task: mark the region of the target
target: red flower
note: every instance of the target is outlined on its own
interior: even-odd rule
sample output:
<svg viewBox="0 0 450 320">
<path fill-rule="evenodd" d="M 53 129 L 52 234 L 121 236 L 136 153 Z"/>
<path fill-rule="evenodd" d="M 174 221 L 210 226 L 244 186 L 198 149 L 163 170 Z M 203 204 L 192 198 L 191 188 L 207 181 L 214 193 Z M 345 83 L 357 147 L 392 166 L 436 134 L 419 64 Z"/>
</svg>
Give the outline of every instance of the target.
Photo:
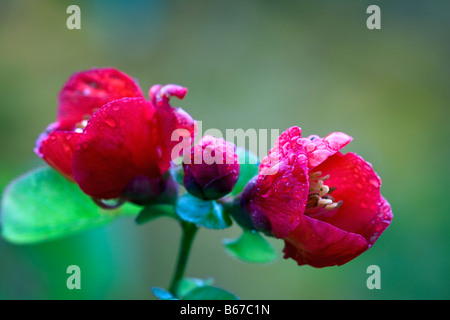
<svg viewBox="0 0 450 320">
<path fill-rule="evenodd" d="M 74 149 L 81 135 L 82 130 L 93 113 L 108 102 L 124 97 L 143 97 L 143 93 L 134 80 L 127 75 L 113 68 L 95 68 L 90 70 L 74 73 L 64 85 L 61 90 L 58 97 L 58 104 L 57 121 L 49 125 L 43 134 L 41 134 L 36 142 L 35 152 L 42 158 L 52 167 L 69 180 L 74 181 L 71 165 L 71 161 Z"/>
<path fill-rule="evenodd" d="M 285 240 L 285 258 L 293 258 L 300 265 L 306 264 L 316 267 L 341 265 L 353 259 L 372 246 L 381 234 L 389 225 L 392 219 L 392 212 L 389 204 L 380 194 L 381 181 L 370 164 L 354 153 L 343 154 L 339 151 L 353 139 L 344 133 L 335 132 L 323 138 L 316 136 L 301 138 L 301 128 L 293 127 L 282 133 L 267 157 L 263 159 L 258 177 L 245 188 L 241 204 L 250 213 L 254 226 L 277 237 Z"/>
<path fill-rule="evenodd" d="M 184 176 L 184 184 L 188 192 L 197 197 L 206 200 L 213 200 L 218 199 L 231 192 L 239 177 L 240 169 L 238 161 L 238 157 L 235 151 L 236 148 L 234 144 L 227 142 L 223 139 L 219 139 L 208 135 L 202 138 L 199 143 L 193 146 L 191 152 L 190 157 L 188 156 L 183 164 Z"/>
<path fill-rule="evenodd" d="M 149 197 L 135 192 L 159 193 L 161 187 L 160 178 L 170 168 L 172 148 L 178 143 L 172 136 L 174 132 L 180 132 L 175 138 L 184 135 L 190 137 L 189 143 L 193 140 L 195 132 L 195 122 L 184 110 L 172 108 L 168 102 L 171 95 L 183 98 L 188 89 L 176 85 L 154 86 L 150 91 L 150 101 L 145 100 L 139 86 L 128 76 L 114 69 L 94 69 L 78 73 L 71 77 L 60 93 L 57 122 L 49 126 L 46 131 L 39 137 L 35 151 L 51 166 L 70 180 L 76 182 L 84 192 L 94 198 L 103 199 L 119 198 L 124 194 L 139 203 Z"/>
</svg>

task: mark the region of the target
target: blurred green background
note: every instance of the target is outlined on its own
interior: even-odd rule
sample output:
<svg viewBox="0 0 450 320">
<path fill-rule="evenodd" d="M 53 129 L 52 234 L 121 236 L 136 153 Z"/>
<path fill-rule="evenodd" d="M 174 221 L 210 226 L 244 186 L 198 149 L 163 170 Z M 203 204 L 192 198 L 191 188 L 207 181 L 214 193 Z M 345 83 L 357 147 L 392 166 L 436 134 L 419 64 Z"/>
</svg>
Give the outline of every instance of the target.
<svg viewBox="0 0 450 320">
<path fill-rule="evenodd" d="M 16 176 L 44 164 L 33 152 L 35 138 L 55 117 L 58 92 L 71 73 L 95 67 L 113 66 L 136 78 L 145 92 L 155 83 L 176 83 L 190 88 L 184 101 L 173 101 L 203 123 L 203 128 L 234 129 L 284 129 L 295 124 L 302 127 L 305 135 L 344 131 L 355 138 L 345 150 L 358 153 L 371 163 L 383 180 L 382 193 L 392 204 L 394 221 L 372 248 L 344 266 L 318 269 L 297 266 L 294 261 L 282 259 L 282 241 L 271 241 L 280 253 L 280 260 L 270 265 L 248 265 L 232 259 L 222 249 L 221 240 L 239 235 L 239 227 L 216 231 L 202 229 L 195 240 L 186 275 L 193 277 L 214 277 L 217 285 L 233 292 L 243 299 L 450 299 L 450 205 L 447 192 L 449 148 L 450 2 L 446 1 L 213 1 L 33 1 L 1 0 L 0 5 L 0 191 Z M 175 261 L 180 235 L 179 226 L 173 220 L 161 219 L 139 227 L 131 219 L 121 219 L 105 227 L 90 230 L 56 241 L 34 245 L 17 246 L 0 239 L 0 299 L 153 299 L 150 286 L 168 287 Z M 66 29 L 67 6 L 75 3 L 81 7 L 81 30 Z M 66 268 L 73 263 L 81 267 L 81 290 L 68 290 Z M 366 9 L 372 3 L 381 7 L 381 30 L 368 30 Z M 373 263 L 381 268 L 381 290 L 368 290 L 366 268 Z"/>
</svg>

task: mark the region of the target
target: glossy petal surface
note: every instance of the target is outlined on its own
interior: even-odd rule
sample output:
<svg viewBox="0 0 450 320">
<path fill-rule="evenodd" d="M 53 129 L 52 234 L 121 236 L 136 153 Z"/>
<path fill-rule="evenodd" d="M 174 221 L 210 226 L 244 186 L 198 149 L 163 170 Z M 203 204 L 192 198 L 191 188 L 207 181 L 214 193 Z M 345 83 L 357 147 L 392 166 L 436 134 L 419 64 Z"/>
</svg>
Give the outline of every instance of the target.
<svg viewBox="0 0 450 320">
<path fill-rule="evenodd" d="M 70 77 L 61 90 L 58 97 L 58 110 L 57 119 L 60 125 L 60 130 L 73 130 L 76 124 L 88 118 L 98 109 L 108 102 L 125 97 L 143 97 L 143 94 L 136 81 L 124 73 L 112 68 L 95 68 L 86 71 L 82 71 L 74 74 Z"/>
<path fill-rule="evenodd" d="M 75 179 L 84 192 L 94 197 L 106 199 L 118 197 L 129 182 L 137 176 L 142 175 L 152 178 L 160 177 L 171 164 L 161 160 L 164 153 L 169 152 L 159 132 L 155 115 L 155 107 L 149 102 L 140 98 L 123 98 L 112 102 L 99 109 L 91 118 L 82 135 L 75 151 L 72 165 Z"/>
<path fill-rule="evenodd" d="M 266 216 L 270 223 L 274 235 L 278 238 L 283 238 L 296 228 L 305 209 L 307 201 L 309 184 L 308 181 L 308 160 L 303 147 L 297 142 L 301 137 L 301 129 L 297 127 L 292 127 L 281 134 L 274 146 L 270 151 L 268 156 L 262 160 L 260 170 L 256 184 L 255 196 L 249 201 L 248 205 L 251 211 L 261 212 Z"/>
<path fill-rule="evenodd" d="M 363 158 L 354 153 L 343 154 L 339 152 L 329 158 L 319 166 L 315 168 L 315 171 L 320 171 L 325 175 L 331 176 L 326 182 L 329 187 L 336 187 L 332 194 L 336 201 L 343 201 L 342 206 L 338 209 L 338 213 L 324 221 L 346 231 L 361 234 L 373 220 L 374 222 L 379 214 L 381 199 L 380 189 L 381 185 L 381 180 L 374 171 L 370 163 L 366 162 Z"/>
<path fill-rule="evenodd" d="M 340 132 L 333 132 L 323 138 L 314 135 L 307 138 L 303 138 L 299 141 L 303 146 L 308 156 L 308 165 L 310 169 L 315 167 L 319 165 L 323 162 L 329 157 L 336 153 L 343 148 L 349 143 L 351 142 L 353 138 L 344 133 Z"/>
<path fill-rule="evenodd" d="M 369 244 L 366 239 L 360 235 L 344 231 L 329 224 L 303 215 L 300 225 L 285 239 L 285 258 L 292 258 L 300 265 L 308 264 L 314 267 L 323 267 L 337 265 L 341 265 L 353 259 L 367 249 Z"/>
<path fill-rule="evenodd" d="M 74 181 L 71 165 L 72 158 L 76 145 L 80 138 L 81 134 L 79 133 L 67 131 L 54 131 L 49 133 L 46 137 L 40 141 L 36 149 L 36 153 L 54 169 L 57 171 L 70 181 Z"/>
</svg>

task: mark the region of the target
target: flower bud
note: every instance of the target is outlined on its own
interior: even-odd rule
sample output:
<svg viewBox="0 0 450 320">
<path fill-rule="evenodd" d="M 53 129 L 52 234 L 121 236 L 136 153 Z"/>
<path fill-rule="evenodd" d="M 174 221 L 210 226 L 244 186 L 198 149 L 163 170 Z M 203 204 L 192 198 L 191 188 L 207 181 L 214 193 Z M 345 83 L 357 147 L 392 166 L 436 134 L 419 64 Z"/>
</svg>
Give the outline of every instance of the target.
<svg viewBox="0 0 450 320">
<path fill-rule="evenodd" d="M 235 152 L 236 148 L 234 144 L 227 142 L 223 139 L 219 139 L 212 136 L 204 136 L 191 150 L 190 156 L 185 157 L 183 161 L 184 178 L 183 181 L 187 191 L 191 194 L 199 198 L 206 200 L 214 200 L 222 197 L 231 192 L 239 176 L 240 170 L 237 154 Z"/>
</svg>

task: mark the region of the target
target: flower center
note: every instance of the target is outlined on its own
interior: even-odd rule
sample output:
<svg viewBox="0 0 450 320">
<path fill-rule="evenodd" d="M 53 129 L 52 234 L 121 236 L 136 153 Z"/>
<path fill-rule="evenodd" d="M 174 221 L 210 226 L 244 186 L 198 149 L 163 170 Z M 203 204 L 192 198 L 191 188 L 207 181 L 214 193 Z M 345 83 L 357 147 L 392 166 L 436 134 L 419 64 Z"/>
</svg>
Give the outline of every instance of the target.
<svg viewBox="0 0 450 320">
<path fill-rule="evenodd" d="M 82 133 L 88 122 L 88 120 L 84 120 L 76 124 L 74 131 L 80 133 Z"/>
<path fill-rule="evenodd" d="M 322 176 L 322 172 L 318 171 L 319 172 L 311 172 L 309 175 L 309 179 L 310 183 L 308 199 L 305 213 L 306 215 L 314 218 L 321 219 L 327 218 L 333 216 L 338 211 L 334 210 L 338 208 L 342 205 L 342 201 L 336 202 L 334 198 L 331 194 L 336 188 L 334 187 L 331 188 L 323 182 L 330 178 L 330 175 Z"/>
</svg>

